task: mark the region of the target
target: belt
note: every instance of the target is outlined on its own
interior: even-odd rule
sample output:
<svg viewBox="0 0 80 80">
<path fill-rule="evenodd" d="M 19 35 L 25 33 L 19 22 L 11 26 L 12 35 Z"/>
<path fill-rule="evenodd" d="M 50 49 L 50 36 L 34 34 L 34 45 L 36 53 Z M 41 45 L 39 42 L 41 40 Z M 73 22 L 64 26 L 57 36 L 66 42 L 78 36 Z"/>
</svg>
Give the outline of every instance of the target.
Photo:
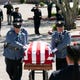
<svg viewBox="0 0 80 80">
<path fill-rule="evenodd" d="M 13 46 L 10 45 L 10 43 L 5 43 L 4 46 L 4 48 L 8 48 L 14 50 L 20 50 L 20 48 Z"/>
<path fill-rule="evenodd" d="M 19 48 L 11 46 L 6 47 L 13 50 L 21 50 Z"/>
</svg>

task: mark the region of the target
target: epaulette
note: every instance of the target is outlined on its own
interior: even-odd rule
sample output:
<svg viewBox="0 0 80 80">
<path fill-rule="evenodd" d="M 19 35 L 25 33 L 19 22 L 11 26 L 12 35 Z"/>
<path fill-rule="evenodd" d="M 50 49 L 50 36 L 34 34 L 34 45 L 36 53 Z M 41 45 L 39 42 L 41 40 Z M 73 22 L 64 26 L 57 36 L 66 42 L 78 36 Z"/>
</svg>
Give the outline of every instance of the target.
<svg viewBox="0 0 80 80">
<path fill-rule="evenodd" d="M 13 33 L 14 33 L 14 29 L 12 29 L 7 33 L 10 35 Z"/>
<path fill-rule="evenodd" d="M 57 31 L 53 31 L 52 36 L 58 33 L 57 32 Z"/>
<path fill-rule="evenodd" d="M 67 34 L 68 34 L 70 33 L 66 30 L 64 30 L 63 35 L 66 33 Z"/>
<path fill-rule="evenodd" d="M 26 30 L 23 28 L 21 28 L 21 32 L 23 32 L 27 34 L 27 30 Z"/>
<path fill-rule="evenodd" d="M 10 34 L 14 32 L 14 30 L 10 30 L 8 33 Z"/>
<path fill-rule="evenodd" d="M 21 28 L 21 31 L 25 31 L 25 29 L 23 28 Z"/>
<path fill-rule="evenodd" d="M 13 33 L 10 31 L 7 33 L 10 35 Z"/>
</svg>

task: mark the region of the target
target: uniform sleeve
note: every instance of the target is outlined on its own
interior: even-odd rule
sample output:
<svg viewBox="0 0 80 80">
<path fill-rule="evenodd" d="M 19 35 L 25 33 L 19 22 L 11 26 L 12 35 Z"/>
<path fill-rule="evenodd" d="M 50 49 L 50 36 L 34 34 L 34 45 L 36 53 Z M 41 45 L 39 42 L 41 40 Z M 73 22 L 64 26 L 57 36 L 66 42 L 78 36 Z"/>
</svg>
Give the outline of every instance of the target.
<svg viewBox="0 0 80 80">
<path fill-rule="evenodd" d="M 51 49 L 52 51 L 55 47 L 56 48 L 55 36 L 55 32 L 53 32 L 51 42 Z"/>
<path fill-rule="evenodd" d="M 13 9 L 13 6 L 11 4 L 11 9 Z"/>
<path fill-rule="evenodd" d="M 22 19 L 22 15 L 23 14 L 19 13 L 21 19 Z"/>
<path fill-rule="evenodd" d="M 12 32 L 8 32 L 6 36 L 6 41 L 5 41 L 8 45 L 9 46 L 16 48 L 20 48 L 19 49 L 23 48 L 23 44 L 22 44 L 15 39 L 15 40 L 11 37 L 14 37 L 12 35 L 13 33 Z"/>
<path fill-rule="evenodd" d="M 25 42 L 24 40 L 24 45 L 28 44 L 28 34 L 27 30 L 23 29 L 22 28 L 22 32 L 26 35 L 24 36 Z"/>
<path fill-rule="evenodd" d="M 33 13 L 35 11 L 35 7 L 34 6 L 31 10 Z"/>
<path fill-rule="evenodd" d="M 3 8 L 7 8 L 7 4 L 3 6 L 5 7 Z"/>
</svg>

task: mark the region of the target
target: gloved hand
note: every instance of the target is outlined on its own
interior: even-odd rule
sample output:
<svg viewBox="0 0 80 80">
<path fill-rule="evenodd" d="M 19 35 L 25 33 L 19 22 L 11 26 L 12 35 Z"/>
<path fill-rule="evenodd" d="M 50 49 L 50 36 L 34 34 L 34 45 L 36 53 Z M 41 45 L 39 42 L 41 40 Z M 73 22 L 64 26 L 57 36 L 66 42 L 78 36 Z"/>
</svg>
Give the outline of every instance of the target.
<svg viewBox="0 0 80 80">
<path fill-rule="evenodd" d="M 58 51 L 57 47 L 56 49 L 55 47 L 52 51 L 52 53 L 54 53 Z"/>
<path fill-rule="evenodd" d="M 24 45 L 26 46 L 23 46 L 24 50 L 26 50 L 28 45 Z"/>
</svg>

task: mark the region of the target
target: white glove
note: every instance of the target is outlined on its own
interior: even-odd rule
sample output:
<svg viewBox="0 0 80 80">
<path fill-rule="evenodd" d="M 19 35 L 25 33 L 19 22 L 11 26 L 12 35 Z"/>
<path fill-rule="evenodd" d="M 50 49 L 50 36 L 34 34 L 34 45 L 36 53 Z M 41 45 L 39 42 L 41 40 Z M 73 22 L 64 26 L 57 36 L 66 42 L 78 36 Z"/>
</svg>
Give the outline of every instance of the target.
<svg viewBox="0 0 80 80">
<path fill-rule="evenodd" d="M 51 51 L 54 53 L 58 51 L 58 50 L 59 49 L 55 48 Z"/>
<path fill-rule="evenodd" d="M 23 46 L 24 50 L 25 48 L 26 50 L 28 45 Z"/>
</svg>

